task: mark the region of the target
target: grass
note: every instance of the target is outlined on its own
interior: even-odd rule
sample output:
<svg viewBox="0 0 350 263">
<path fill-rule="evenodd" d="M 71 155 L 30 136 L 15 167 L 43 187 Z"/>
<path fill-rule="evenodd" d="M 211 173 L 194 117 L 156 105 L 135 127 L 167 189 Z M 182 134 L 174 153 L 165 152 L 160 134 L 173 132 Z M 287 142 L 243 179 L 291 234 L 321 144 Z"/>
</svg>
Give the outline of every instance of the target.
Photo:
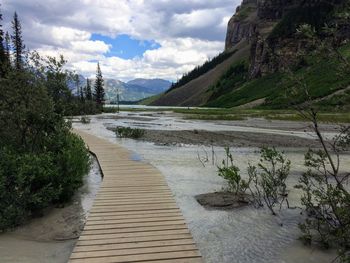
<svg viewBox="0 0 350 263">
<path fill-rule="evenodd" d="M 157 95 L 156 95 L 146 98 L 142 100 L 137 104 L 141 105 L 149 105 L 158 99 L 163 95 L 165 94 L 162 93 Z"/>
<path fill-rule="evenodd" d="M 300 116 L 296 111 L 292 110 L 274 110 L 252 109 L 248 110 L 230 109 L 197 109 L 193 110 L 183 109 L 179 109 L 174 112 L 185 114 L 185 119 L 208 120 L 244 120 L 248 118 L 263 118 L 271 120 L 299 121 L 307 121 Z M 319 118 L 320 122 L 337 123 L 350 123 L 350 112 L 339 112 L 335 113 L 323 112 L 319 112 Z"/>
<path fill-rule="evenodd" d="M 320 113 L 319 116 L 319 121 L 325 123 L 350 123 L 350 113 L 332 113 L 334 114 L 326 113 Z M 277 115 L 272 115 L 266 116 L 266 119 L 277 120 L 296 121 L 305 121 L 305 119 L 301 116 L 297 114 L 289 114 L 284 115 L 276 114 Z"/>
<path fill-rule="evenodd" d="M 208 103 L 204 106 L 215 107 L 227 107 L 229 108 L 245 104 L 253 101 L 259 99 L 271 96 L 276 93 L 279 84 L 282 78 L 282 74 L 276 73 L 264 77 L 247 82 L 241 86 L 228 93 L 227 93 Z"/>
<path fill-rule="evenodd" d="M 227 90 L 226 86 L 227 82 L 232 87 L 230 91 L 210 101 L 204 106 L 213 107 L 221 107 L 230 108 L 246 104 L 253 101 L 264 98 L 266 99 L 265 103 L 258 107 L 267 109 L 271 108 L 282 109 L 288 108 L 291 99 L 289 95 L 295 84 L 295 83 L 286 73 L 274 73 L 260 78 L 239 83 L 238 88 L 226 74 L 223 75 L 216 86 L 217 90 Z M 350 85 L 350 75 L 339 75 L 340 62 L 328 60 L 322 58 L 308 57 L 306 60 L 307 65 L 295 70 L 294 74 L 296 78 L 301 79 L 305 82 L 309 90 L 309 93 L 314 100 L 322 98 L 331 94 Z M 346 99 L 342 96 L 338 96 L 329 101 L 321 101 L 317 105 L 326 109 L 328 104 L 344 106 L 344 110 L 350 99 Z M 342 47 L 341 52 L 346 55 L 350 54 L 350 45 Z M 305 101 L 305 96 L 294 97 L 293 102 L 301 103 Z M 348 98 L 350 94 L 346 94 Z"/>
</svg>

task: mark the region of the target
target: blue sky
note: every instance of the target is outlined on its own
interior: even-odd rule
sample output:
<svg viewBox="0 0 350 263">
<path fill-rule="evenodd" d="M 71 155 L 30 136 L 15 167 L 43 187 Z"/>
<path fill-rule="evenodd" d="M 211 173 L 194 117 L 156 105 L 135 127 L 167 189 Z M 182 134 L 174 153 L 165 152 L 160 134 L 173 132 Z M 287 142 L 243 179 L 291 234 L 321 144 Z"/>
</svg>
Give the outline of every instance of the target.
<svg viewBox="0 0 350 263">
<path fill-rule="evenodd" d="M 4 15 L 5 28 L 9 29 L 13 14 L 16 10 L 21 21 L 25 44 L 28 48 L 37 50 L 40 54 L 50 56 L 58 56 L 62 54 L 68 62 L 67 68 L 89 77 L 94 76 L 96 69 L 96 62 L 99 60 L 104 77 L 115 78 L 126 81 L 136 78 L 161 78 L 171 80 L 175 80 L 205 61 L 223 51 L 228 21 L 241 0 L 94 0 L 2 0 L 2 11 Z"/>
<path fill-rule="evenodd" d="M 110 50 L 106 53 L 106 57 L 111 57 L 116 56 L 125 59 L 133 59 L 138 57 L 142 57 L 143 54 L 148 50 L 152 50 L 160 48 L 161 46 L 153 40 L 154 41 L 144 40 L 138 40 L 134 39 L 128 35 L 125 34 L 119 35 L 115 38 L 107 36 L 104 36 L 100 34 L 92 34 L 90 39 L 94 41 L 99 40 L 111 46 Z"/>
</svg>

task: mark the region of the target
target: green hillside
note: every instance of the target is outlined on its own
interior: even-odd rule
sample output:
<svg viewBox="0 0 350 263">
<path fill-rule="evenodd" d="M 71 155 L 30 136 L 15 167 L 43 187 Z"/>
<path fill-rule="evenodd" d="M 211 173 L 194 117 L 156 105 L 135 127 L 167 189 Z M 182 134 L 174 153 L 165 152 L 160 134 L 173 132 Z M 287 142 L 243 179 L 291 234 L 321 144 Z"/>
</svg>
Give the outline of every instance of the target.
<svg viewBox="0 0 350 263">
<path fill-rule="evenodd" d="M 265 99 L 265 102 L 259 107 L 266 108 L 285 108 L 289 101 L 288 94 L 292 88 L 293 82 L 289 77 L 287 73 L 275 73 L 256 79 L 243 81 L 248 73 L 239 71 L 232 74 L 232 71 L 242 64 L 238 63 L 233 65 L 231 69 L 225 74 L 221 78 L 215 86 L 211 87 L 210 92 L 212 93 L 211 100 L 204 106 L 215 107 L 221 107 L 230 108 L 249 103 L 259 99 Z M 340 66 L 338 61 L 330 61 L 326 59 L 318 59 L 313 57 L 309 57 L 305 61 L 306 65 L 298 69 L 293 72 L 297 78 L 302 78 L 309 88 L 310 96 L 316 100 L 333 94 L 340 90 L 347 88 L 350 84 L 350 75 L 339 75 L 338 69 Z M 350 92 L 346 89 L 342 95 L 335 95 L 317 103 L 327 108 L 329 104 L 343 108 L 349 106 Z M 341 53 L 348 58 L 350 58 L 350 44 L 341 47 Z M 296 98 L 303 103 L 304 97 Z"/>
</svg>

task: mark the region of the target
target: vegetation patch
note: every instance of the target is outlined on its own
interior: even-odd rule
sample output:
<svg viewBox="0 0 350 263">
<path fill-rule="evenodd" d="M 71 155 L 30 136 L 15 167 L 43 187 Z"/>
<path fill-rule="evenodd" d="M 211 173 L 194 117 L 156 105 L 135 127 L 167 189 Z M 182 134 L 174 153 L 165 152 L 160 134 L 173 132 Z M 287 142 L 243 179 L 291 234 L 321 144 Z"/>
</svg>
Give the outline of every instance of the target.
<svg viewBox="0 0 350 263">
<path fill-rule="evenodd" d="M 276 26 L 271 33 L 269 37 L 271 40 L 275 38 L 290 37 L 294 35 L 298 27 L 303 24 L 308 24 L 314 27 L 319 32 L 325 24 L 329 21 L 334 10 L 334 4 L 323 1 L 309 3 L 306 1 L 302 5 L 289 11 Z"/>
<path fill-rule="evenodd" d="M 0 63 L 0 232 L 17 226 L 34 216 L 39 216 L 43 213 L 44 209 L 53 205 L 61 205 L 70 200 L 74 193 L 83 183 L 83 178 L 89 170 L 89 154 L 84 142 L 80 137 L 72 133 L 70 123 L 65 121 L 65 116 L 79 112 L 87 105 L 82 102 L 81 98 L 73 96 L 68 86 L 69 73 L 63 69 L 65 62 L 63 58 L 57 59 L 49 57 L 43 58 L 36 53 L 26 54 L 21 33 L 21 25 L 18 17 L 15 12 L 13 23 L 13 31 L 12 45 L 16 48 L 10 52 L 2 53 Z M 4 51 L 0 49 L 0 53 Z"/>
<path fill-rule="evenodd" d="M 256 10 L 256 8 L 251 6 L 246 6 L 242 7 L 238 12 L 238 13 L 235 14 L 235 21 L 241 21 L 247 18 L 248 18 L 248 17 L 252 12 Z"/>
<path fill-rule="evenodd" d="M 143 129 L 127 127 L 118 127 L 115 129 L 116 135 L 120 138 L 127 138 L 138 139 L 144 136 L 145 132 L 145 130 Z"/>
</svg>

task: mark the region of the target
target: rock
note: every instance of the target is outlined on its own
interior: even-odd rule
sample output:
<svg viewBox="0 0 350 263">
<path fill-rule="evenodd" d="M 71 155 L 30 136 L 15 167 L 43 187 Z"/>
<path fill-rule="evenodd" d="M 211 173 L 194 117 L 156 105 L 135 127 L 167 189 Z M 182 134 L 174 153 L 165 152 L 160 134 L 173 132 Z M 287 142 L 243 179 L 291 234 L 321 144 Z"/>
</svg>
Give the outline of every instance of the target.
<svg viewBox="0 0 350 263">
<path fill-rule="evenodd" d="M 296 65 L 299 61 L 298 54 L 302 51 L 307 51 L 309 47 L 308 43 L 304 42 L 291 36 L 274 37 L 270 39 L 270 34 L 283 17 L 290 11 L 296 8 L 309 8 L 310 13 L 315 6 L 328 5 L 317 0 L 311 0 L 306 2 L 303 0 L 243 0 L 241 6 L 238 7 L 235 14 L 229 21 L 228 26 L 226 40 L 226 50 L 231 50 L 235 48 L 243 41 L 251 46 L 250 53 L 250 61 L 249 78 L 256 78 L 278 71 L 283 70 L 286 65 Z M 350 36 L 350 26 L 344 23 L 338 33 L 339 42 L 343 42 L 348 40 Z M 342 3 L 346 0 L 332 0 L 327 4 L 331 6 Z M 338 23 L 338 21 L 333 21 L 334 23 Z"/>
</svg>

